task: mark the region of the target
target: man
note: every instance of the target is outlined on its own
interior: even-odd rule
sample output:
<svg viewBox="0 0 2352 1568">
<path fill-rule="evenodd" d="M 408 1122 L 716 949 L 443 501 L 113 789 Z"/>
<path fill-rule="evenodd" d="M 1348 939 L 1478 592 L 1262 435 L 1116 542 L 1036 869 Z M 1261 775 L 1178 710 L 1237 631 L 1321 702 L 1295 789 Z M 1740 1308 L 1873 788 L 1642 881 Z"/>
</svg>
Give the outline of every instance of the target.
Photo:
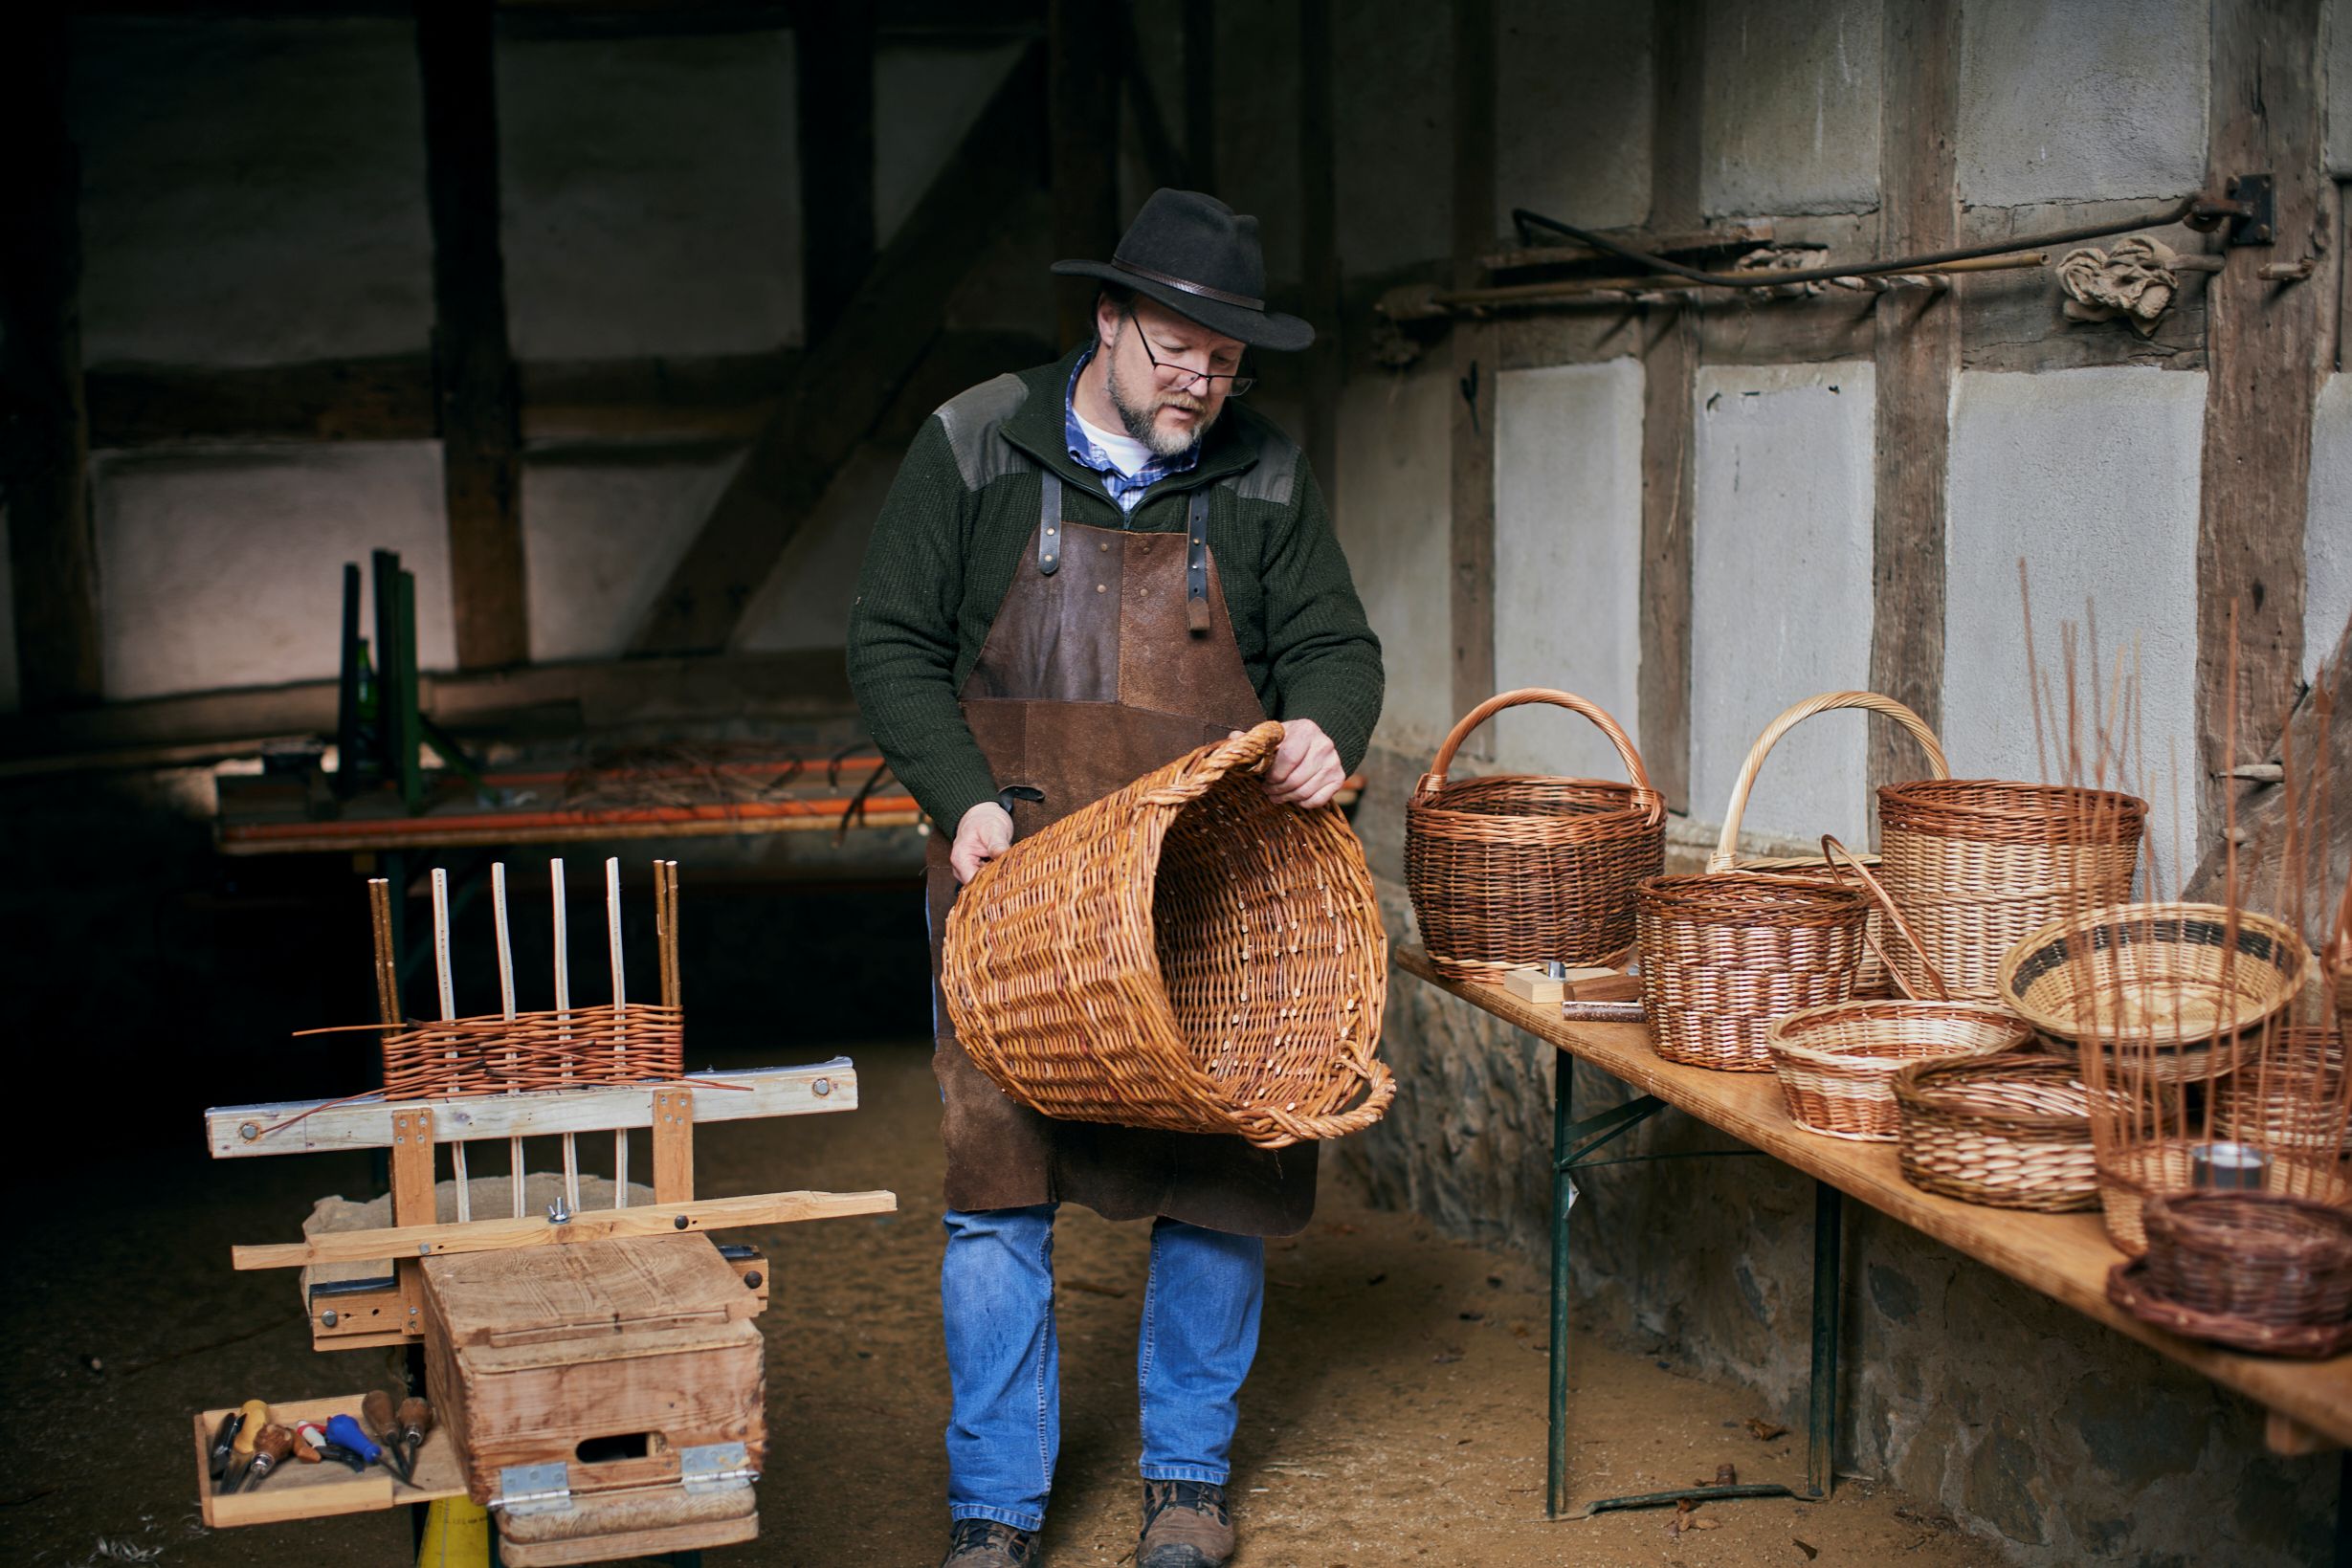
<svg viewBox="0 0 2352 1568">
<path fill-rule="evenodd" d="M 1102 280 L 1092 340 L 1057 364 L 995 379 L 943 405 L 916 438 L 876 525 L 849 630 L 849 668 L 871 734 L 934 824 L 928 883 L 934 961 L 955 890 L 1013 842 L 1177 756 L 1275 716 L 1286 729 L 1264 784 L 1275 801 L 1324 806 L 1363 754 L 1382 704 L 1381 656 L 1299 448 L 1233 398 L 1249 388 L 1248 349 L 1298 350 L 1313 341 L 1308 323 L 1267 310 L 1255 221 L 1203 194 L 1162 189 L 1145 204 L 1110 262 L 1061 261 L 1054 272 Z M 1049 1120 L 1006 1098 L 964 1055 L 934 986 L 949 1210 L 941 1287 L 954 1404 L 948 1433 L 951 1568 L 1011 1568 L 1032 1562 L 1058 1446 L 1057 1348 L 1053 1309 L 1052 1226 L 1058 1202 L 1076 1201 L 1114 1220 L 1154 1219 L 1139 1350 L 1144 1497 L 1138 1568 L 1203 1568 L 1226 1561 L 1234 1539 L 1224 1494 L 1239 1389 L 1254 1356 L 1263 1289 L 1263 1237 L 1300 1230 L 1313 1211 L 1315 1146 L 1265 1153 L 1234 1139 Z"/>
</svg>

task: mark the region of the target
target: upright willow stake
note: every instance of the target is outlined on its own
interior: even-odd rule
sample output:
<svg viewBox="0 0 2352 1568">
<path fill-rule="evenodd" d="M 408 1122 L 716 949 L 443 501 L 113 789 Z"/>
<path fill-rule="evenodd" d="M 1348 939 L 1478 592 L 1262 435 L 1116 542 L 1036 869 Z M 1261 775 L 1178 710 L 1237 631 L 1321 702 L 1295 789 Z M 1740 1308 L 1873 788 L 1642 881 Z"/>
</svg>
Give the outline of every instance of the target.
<svg viewBox="0 0 2352 1568">
<path fill-rule="evenodd" d="M 609 943 L 612 988 L 614 1027 L 612 1047 L 616 1068 L 625 1064 L 627 1049 L 625 1034 L 626 1001 L 620 906 L 619 860 L 612 856 L 605 864 Z M 629 1207 L 628 1174 L 629 1147 L 626 1128 L 614 1130 L 615 1208 Z M 611 1081 L 621 1081 L 616 1071 Z"/>
<path fill-rule="evenodd" d="M 565 873 L 561 856 L 550 859 L 555 995 L 565 1076 L 570 1072 L 569 986 Z M 561 1137 L 566 1206 L 576 1212 L 580 1203 L 578 1160 L 575 1135 L 566 1131 Z"/>
<path fill-rule="evenodd" d="M 506 1056 L 511 1079 L 519 1060 L 511 1033 L 516 1012 L 505 869 L 502 862 L 492 864 L 493 913 L 503 1021 L 509 1026 Z M 522 1218 L 526 1202 L 526 1175 L 523 1138 L 518 1135 L 509 1137 L 512 1217 Z M 508 1093 L 518 1093 L 510 1086 Z"/>
<path fill-rule="evenodd" d="M 450 943 L 450 923 L 447 870 L 437 867 L 432 872 L 434 957 L 441 1022 L 453 1025 L 455 1019 Z M 471 1221 L 469 1174 L 465 1140 L 458 1138 L 450 1143 L 457 1222 L 463 1224 Z M 451 1029 L 444 1052 L 445 1061 L 454 1065 L 458 1061 L 456 1030 Z"/>
</svg>

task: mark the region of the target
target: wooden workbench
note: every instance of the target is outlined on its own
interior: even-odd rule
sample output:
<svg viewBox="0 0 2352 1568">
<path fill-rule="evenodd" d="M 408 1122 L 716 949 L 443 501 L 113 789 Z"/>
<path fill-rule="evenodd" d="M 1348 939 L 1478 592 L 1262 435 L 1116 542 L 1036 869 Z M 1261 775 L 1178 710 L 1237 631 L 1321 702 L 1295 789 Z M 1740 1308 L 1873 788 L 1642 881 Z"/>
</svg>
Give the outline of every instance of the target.
<svg viewBox="0 0 2352 1568">
<path fill-rule="evenodd" d="M 1894 1144 L 1853 1142 L 1808 1133 L 1790 1119 L 1775 1074 L 1718 1071 L 1668 1063 L 1653 1053 L 1645 1025 L 1565 1023 L 1555 1008 L 1521 1003 L 1500 987 L 1442 978 L 1424 950 L 1400 944 L 1393 952 L 1398 966 L 1623 1081 L 2136 1340 L 2255 1402 L 2274 1414 L 2268 1432 L 2274 1447 L 2292 1453 L 2352 1444 L 2352 1353 L 2319 1362 L 2246 1355 L 2171 1335 L 2124 1313 L 2105 1297 L 2105 1275 L 2123 1255 L 2109 1242 L 2098 1212 L 2047 1215 L 1973 1205 L 1922 1191 L 1903 1181 Z"/>
</svg>

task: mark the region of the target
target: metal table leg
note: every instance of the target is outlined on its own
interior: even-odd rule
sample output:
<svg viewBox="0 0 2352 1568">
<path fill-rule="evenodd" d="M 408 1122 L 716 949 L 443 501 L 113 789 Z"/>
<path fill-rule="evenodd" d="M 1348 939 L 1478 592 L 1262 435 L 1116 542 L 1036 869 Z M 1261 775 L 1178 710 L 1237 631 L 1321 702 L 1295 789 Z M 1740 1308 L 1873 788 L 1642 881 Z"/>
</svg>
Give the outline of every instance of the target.
<svg viewBox="0 0 2352 1568">
<path fill-rule="evenodd" d="M 1570 1137 L 1573 1091 L 1573 1057 L 1555 1050 L 1556 1075 L 1553 1142 L 1552 1239 L 1548 1359 L 1549 1388 L 1547 1445 L 1547 1518 L 1558 1518 L 1565 1505 L 1566 1410 L 1568 1388 L 1568 1298 L 1569 1271 L 1568 1223 L 1574 1189 L 1567 1163 L 1562 1157 Z"/>
<path fill-rule="evenodd" d="M 1811 1358 L 1809 1377 L 1808 1490 L 1811 1498 L 1826 1499 L 1833 1491 L 1842 1270 L 1842 1194 L 1835 1186 L 1815 1182 L 1814 1259 L 1811 1314 Z"/>
</svg>

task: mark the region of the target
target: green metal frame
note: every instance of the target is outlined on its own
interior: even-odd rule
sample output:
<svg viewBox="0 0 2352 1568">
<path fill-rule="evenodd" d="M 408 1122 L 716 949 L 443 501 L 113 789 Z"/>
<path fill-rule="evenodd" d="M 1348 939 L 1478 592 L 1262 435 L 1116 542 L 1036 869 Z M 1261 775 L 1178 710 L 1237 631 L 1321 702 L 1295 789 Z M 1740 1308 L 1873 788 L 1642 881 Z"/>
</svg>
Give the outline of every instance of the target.
<svg viewBox="0 0 2352 1568">
<path fill-rule="evenodd" d="M 1570 1257 L 1568 1222 L 1575 1193 L 1574 1169 L 1662 1159 L 1761 1157 L 1756 1150 L 1704 1151 L 1595 1161 L 1591 1156 L 1667 1107 L 1665 1101 L 1647 1093 L 1579 1122 L 1573 1118 L 1573 1056 L 1556 1049 L 1555 1109 L 1552 1152 L 1553 1177 L 1546 1515 L 1557 1520 L 1566 1508 L 1566 1469 Z M 1842 1196 L 1835 1187 L 1816 1181 L 1807 1491 L 1776 1484 L 1711 1486 L 1600 1499 L 1586 1505 L 1579 1517 L 1611 1511 L 1744 1498 L 1793 1497 L 1803 1500 L 1825 1500 L 1833 1489 L 1841 1268 Z"/>
</svg>

